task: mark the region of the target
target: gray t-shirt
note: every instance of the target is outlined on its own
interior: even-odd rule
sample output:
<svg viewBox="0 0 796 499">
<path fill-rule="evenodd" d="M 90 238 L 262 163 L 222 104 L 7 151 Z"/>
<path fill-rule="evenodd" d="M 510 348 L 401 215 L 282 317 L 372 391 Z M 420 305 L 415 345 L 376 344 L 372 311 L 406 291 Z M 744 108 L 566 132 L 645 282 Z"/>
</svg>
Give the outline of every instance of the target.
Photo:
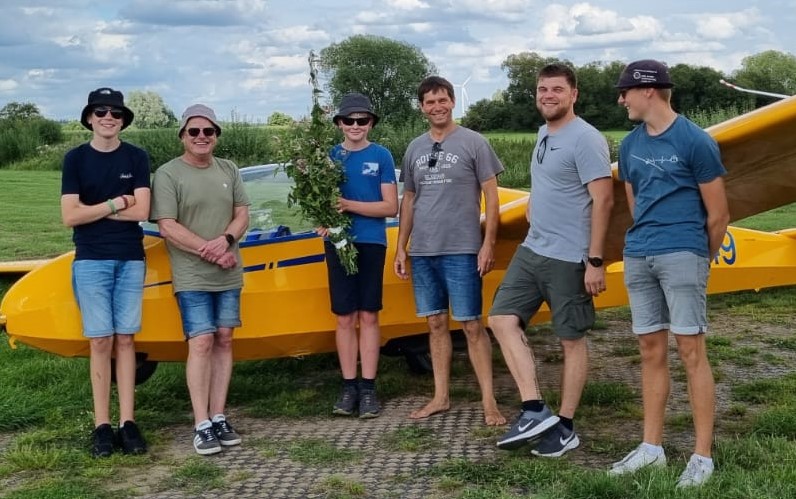
<svg viewBox="0 0 796 499">
<path fill-rule="evenodd" d="M 155 173 L 153 180 L 150 220 L 174 219 L 187 229 L 205 239 L 213 239 L 223 234 L 234 215 L 234 207 L 250 204 L 239 171 L 232 161 L 216 158 L 208 168 L 197 168 L 186 163 L 180 158 L 176 158 L 159 167 Z M 238 258 L 238 266 L 226 270 L 191 253 L 182 250 L 167 242 L 171 265 L 174 292 L 187 291 L 224 291 L 242 287 L 242 261 L 237 243 L 232 249 Z"/>
<path fill-rule="evenodd" d="M 477 254 L 482 244 L 480 221 L 481 184 L 505 170 L 488 142 L 481 134 L 458 125 L 437 147 L 428 132 L 413 140 L 408 147 L 402 163 L 402 173 L 405 182 L 404 189 L 415 193 L 413 208 L 413 223 L 409 251 L 411 256 L 428 256 L 462 254 Z M 428 162 L 435 157 L 437 163 L 431 168 Z"/>
<path fill-rule="evenodd" d="M 527 237 L 522 244 L 542 256 L 575 263 L 584 261 L 587 257 L 590 241 L 592 201 L 586 185 L 593 180 L 612 176 L 607 142 L 603 134 L 578 116 L 553 134 L 548 134 L 546 125 L 540 127 L 536 144 L 531 159 L 531 223 Z"/>
</svg>

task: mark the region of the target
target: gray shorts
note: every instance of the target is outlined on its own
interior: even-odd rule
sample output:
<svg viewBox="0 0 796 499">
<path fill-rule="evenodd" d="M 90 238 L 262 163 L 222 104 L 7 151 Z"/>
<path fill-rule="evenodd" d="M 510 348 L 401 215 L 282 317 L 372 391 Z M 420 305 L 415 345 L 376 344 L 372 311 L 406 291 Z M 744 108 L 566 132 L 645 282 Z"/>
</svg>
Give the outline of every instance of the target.
<svg viewBox="0 0 796 499">
<path fill-rule="evenodd" d="M 668 329 L 676 334 L 691 335 L 707 332 L 706 299 L 706 291 L 710 264 L 709 259 L 686 251 L 653 256 L 624 258 L 624 278 L 630 301 L 633 333 L 640 335 Z"/>
<path fill-rule="evenodd" d="M 592 297 L 586 292 L 584 283 L 585 267 L 582 262 L 574 263 L 541 256 L 521 244 L 515 253 L 495 294 L 489 316 L 512 315 L 519 318 L 523 329 L 541 306 L 543 302 L 547 302 L 551 310 L 554 330 L 558 337 L 564 339 L 581 339 L 593 325 L 595 317 Z"/>
</svg>

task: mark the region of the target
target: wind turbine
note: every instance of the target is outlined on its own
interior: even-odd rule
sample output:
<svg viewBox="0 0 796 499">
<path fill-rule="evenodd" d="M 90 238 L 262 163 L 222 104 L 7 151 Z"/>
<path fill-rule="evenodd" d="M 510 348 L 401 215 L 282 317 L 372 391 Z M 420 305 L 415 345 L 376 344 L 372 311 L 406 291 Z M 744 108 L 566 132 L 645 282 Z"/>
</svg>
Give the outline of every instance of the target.
<svg viewBox="0 0 796 499">
<path fill-rule="evenodd" d="M 471 75 L 465 79 L 463 83 L 459 84 L 454 84 L 454 87 L 458 87 L 461 89 L 460 94 L 460 120 L 465 114 L 465 110 L 470 107 L 470 102 L 469 97 L 467 93 L 466 86 L 471 79 Z"/>
</svg>

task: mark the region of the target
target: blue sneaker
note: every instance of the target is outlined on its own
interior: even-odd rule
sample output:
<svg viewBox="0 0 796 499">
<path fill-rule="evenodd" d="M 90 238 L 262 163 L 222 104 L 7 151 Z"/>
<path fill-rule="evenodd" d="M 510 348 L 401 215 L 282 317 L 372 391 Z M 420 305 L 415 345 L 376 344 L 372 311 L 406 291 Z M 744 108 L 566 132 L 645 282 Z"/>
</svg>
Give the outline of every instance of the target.
<svg viewBox="0 0 796 499">
<path fill-rule="evenodd" d="M 567 429 L 564 425 L 559 422 L 553 429 L 545 434 L 533 450 L 531 451 L 534 455 L 542 457 L 560 457 L 567 452 L 578 447 L 580 443 L 579 438 L 575 431 Z"/>
<path fill-rule="evenodd" d="M 516 449 L 526 445 L 529 441 L 537 439 L 553 428 L 559 421 L 559 417 L 553 414 L 546 404 L 540 412 L 528 411 L 522 411 L 517 420 L 511 427 L 508 432 L 501 437 L 497 443 L 498 448 L 506 450 Z"/>
</svg>

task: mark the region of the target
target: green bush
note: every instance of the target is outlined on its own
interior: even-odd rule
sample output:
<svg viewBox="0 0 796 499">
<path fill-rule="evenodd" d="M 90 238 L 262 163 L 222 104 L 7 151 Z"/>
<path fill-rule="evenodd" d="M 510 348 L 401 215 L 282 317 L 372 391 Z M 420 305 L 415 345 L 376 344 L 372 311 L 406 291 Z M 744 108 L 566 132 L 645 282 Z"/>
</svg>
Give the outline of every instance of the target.
<svg viewBox="0 0 796 499">
<path fill-rule="evenodd" d="M 12 163 L 37 155 L 41 149 L 60 143 L 64 138 L 59 123 L 37 117 L 29 119 L 0 119 L 0 168 L 7 167 Z"/>
</svg>

